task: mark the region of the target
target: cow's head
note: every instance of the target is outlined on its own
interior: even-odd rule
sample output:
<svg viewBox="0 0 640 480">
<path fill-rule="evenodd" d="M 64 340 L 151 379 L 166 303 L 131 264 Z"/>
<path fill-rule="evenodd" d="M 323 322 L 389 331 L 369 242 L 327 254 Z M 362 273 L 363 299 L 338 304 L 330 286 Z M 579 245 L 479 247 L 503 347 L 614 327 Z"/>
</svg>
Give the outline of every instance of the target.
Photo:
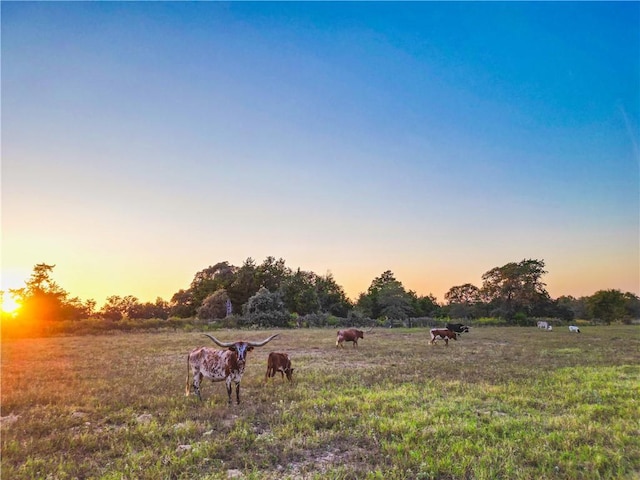
<svg viewBox="0 0 640 480">
<path fill-rule="evenodd" d="M 204 335 L 208 337 L 218 345 L 222 347 L 236 352 L 238 357 L 238 361 L 245 361 L 246 355 L 249 351 L 253 350 L 254 347 L 259 347 L 263 346 L 270 341 L 280 334 L 275 334 L 265 340 L 261 342 L 246 342 L 242 341 L 234 342 L 221 342 L 211 335 L 205 333 Z"/>
<path fill-rule="evenodd" d="M 284 372 L 286 376 L 289 381 L 292 381 L 292 375 L 294 371 L 294 368 L 291 368 L 290 366 L 286 368 L 285 367 Z"/>
</svg>

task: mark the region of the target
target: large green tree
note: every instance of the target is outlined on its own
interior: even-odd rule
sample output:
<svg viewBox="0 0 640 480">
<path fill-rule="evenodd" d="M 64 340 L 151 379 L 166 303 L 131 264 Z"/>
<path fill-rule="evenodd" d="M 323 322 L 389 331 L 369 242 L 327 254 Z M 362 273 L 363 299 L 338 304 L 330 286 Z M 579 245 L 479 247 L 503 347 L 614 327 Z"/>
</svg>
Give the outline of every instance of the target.
<svg viewBox="0 0 640 480">
<path fill-rule="evenodd" d="M 171 315 L 185 318 L 196 316 L 197 309 L 202 305 L 203 300 L 219 289 L 231 290 L 231 286 L 236 279 L 236 273 L 239 269 L 225 261 L 208 267 L 196 273 L 188 290 L 181 290 L 172 296 L 170 305 Z"/>
<path fill-rule="evenodd" d="M 285 261 L 281 258 L 277 260 L 273 256 L 268 256 L 257 268 L 259 286 L 264 287 L 269 291 L 274 292 L 278 290 L 286 278 L 287 278 L 292 274 L 291 269 L 286 266 Z"/>
<path fill-rule="evenodd" d="M 205 320 L 221 319 L 227 317 L 227 304 L 230 300 L 228 295 L 225 289 L 220 289 L 205 298 L 205 299 L 197 310 L 197 318 Z"/>
<path fill-rule="evenodd" d="M 546 316 L 552 309 L 552 303 L 549 295 L 542 280 L 543 275 L 547 273 L 544 269 L 545 265 L 543 260 L 525 259 L 518 263 L 512 262 L 500 267 L 496 267 L 485 273 L 482 277 L 483 281 L 482 294 L 492 310 L 493 315 L 503 317 L 510 321 L 521 315 L 528 316 Z"/>
<path fill-rule="evenodd" d="M 626 299 L 624 294 L 620 290 L 612 289 L 607 290 L 600 290 L 587 299 L 589 311 L 592 317 L 597 320 L 602 321 L 608 324 L 616 320 L 623 320 L 626 315 Z"/>
<path fill-rule="evenodd" d="M 391 271 L 387 270 L 373 280 L 367 292 L 361 293 L 356 303 L 356 307 L 365 315 L 371 318 L 377 318 L 388 317 L 394 319 L 405 319 L 409 317 L 413 311 L 411 295 L 408 294 L 401 283 L 396 279 Z"/>
<path fill-rule="evenodd" d="M 331 273 L 328 273 L 324 276 L 317 276 L 314 280 L 321 312 L 325 312 L 338 317 L 346 317 L 353 306 L 341 286 L 337 284 Z"/>
<path fill-rule="evenodd" d="M 279 292 L 270 292 L 262 286 L 257 293 L 249 299 L 247 303 L 243 306 L 243 312 L 246 324 L 262 327 L 284 327 L 288 325 L 289 315 Z"/>
<path fill-rule="evenodd" d="M 320 309 L 320 304 L 316 287 L 316 276 L 313 272 L 303 271 L 299 268 L 295 273 L 286 278 L 281 285 L 280 290 L 285 306 L 289 311 L 302 315 L 317 313 Z"/>
<path fill-rule="evenodd" d="M 447 302 L 447 311 L 448 315 L 454 318 L 474 318 L 480 315 L 484 305 L 482 301 L 482 291 L 473 284 L 467 283 L 462 285 L 451 287 L 445 295 L 445 299 Z"/>
<path fill-rule="evenodd" d="M 259 273 L 255 261 L 250 257 L 245 260 L 241 267 L 234 272 L 233 279 L 227 289 L 230 300 L 233 306 L 239 310 L 248 300 L 251 297 L 257 293 L 260 287 Z"/>
</svg>

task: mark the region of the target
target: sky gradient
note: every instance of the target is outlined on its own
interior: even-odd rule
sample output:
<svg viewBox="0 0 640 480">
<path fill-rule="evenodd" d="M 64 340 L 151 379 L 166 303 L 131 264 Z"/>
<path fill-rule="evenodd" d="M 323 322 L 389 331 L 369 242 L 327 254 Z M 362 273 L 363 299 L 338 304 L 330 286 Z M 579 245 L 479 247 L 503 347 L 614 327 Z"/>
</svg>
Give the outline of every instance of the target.
<svg viewBox="0 0 640 480">
<path fill-rule="evenodd" d="M 142 301 L 167 300 L 180 289 L 188 287 L 196 272 L 223 260 L 239 266 L 250 256 L 260 264 L 267 256 L 282 257 L 289 267 L 331 274 L 353 300 L 385 269 L 418 295 L 434 294 L 441 302 L 450 287 L 470 282 L 480 287 L 482 274 L 494 267 L 529 258 L 544 260 L 549 273 L 543 278 L 552 297 L 589 295 L 609 287 L 640 294 L 640 3 L 518 2 L 406 3 L 2 2 L 2 289 L 23 286 L 36 263 L 56 264 L 52 277 L 73 296 L 97 300 L 99 308 L 110 295 L 134 295 Z"/>
</svg>

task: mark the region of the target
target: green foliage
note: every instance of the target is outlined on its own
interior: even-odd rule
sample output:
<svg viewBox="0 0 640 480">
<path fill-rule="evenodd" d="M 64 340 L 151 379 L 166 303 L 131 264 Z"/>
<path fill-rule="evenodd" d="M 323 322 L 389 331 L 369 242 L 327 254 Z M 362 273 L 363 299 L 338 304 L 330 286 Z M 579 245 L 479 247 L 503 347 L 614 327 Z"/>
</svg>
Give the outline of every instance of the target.
<svg viewBox="0 0 640 480">
<path fill-rule="evenodd" d="M 266 288 L 262 287 L 257 293 L 248 300 L 243 309 L 243 313 L 247 324 L 262 327 L 287 327 L 289 322 L 289 314 L 279 292 L 269 292 Z"/>
<path fill-rule="evenodd" d="M 483 317 L 478 319 L 474 320 L 473 324 L 477 326 L 506 326 L 507 324 L 506 319 L 499 318 L 495 317 Z"/>
<path fill-rule="evenodd" d="M 409 317 L 413 312 L 411 295 L 406 292 L 401 282 L 397 281 L 392 272 L 387 269 L 381 276 L 374 279 L 371 284 L 366 294 L 361 294 L 355 306 L 365 315 L 371 318 L 377 318 L 386 317 L 403 319 Z"/>
<path fill-rule="evenodd" d="M 516 315 L 521 314 L 528 316 L 545 316 L 552 307 L 551 300 L 542 280 L 542 276 L 547 273 L 544 269 L 544 261 L 538 260 L 525 259 L 518 263 L 511 262 L 501 267 L 496 267 L 483 274 L 482 296 L 489 305 L 490 310 L 497 316 L 503 317 L 516 323 L 522 319 L 516 319 Z"/>
<path fill-rule="evenodd" d="M 631 323 L 640 317 L 640 298 L 633 293 L 616 290 L 600 290 L 590 297 L 575 298 L 567 295 L 552 301 L 541 278 L 546 274 L 543 260 L 524 260 L 491 269 L 482 276 L 483 284 L 481 289 L 469 283 L 453 287 L 445 295 L 447 305 L 440 305 L 434 295 L 418 296 L 414 291 L 407 291 L 389 269 L 373 280 L 367 292 L 361 293 L 354 305 L 329 272 L 324 276 L 298 269 L 294 271 L 287 267 L 284 260 L 268 256 L 260 266 L 250 257 L 239 267 L 220 262 L 196 273 L 188 289 L 181 289 L 173 295 L 169 303 L 158 297 L 155 302 L 141 302 L 134 296 L 110 296 L 100 311 L 95 311 L 96 301 L 73 298 L 50 278 L 54 265 L 37 264 L 25 288 L 9 291 L 23 306 L 16 315 L 2 314 L 3 332 L 20 327 L 22 336 L 37 336 L 61 329 L 46 326 L 49 321 L 78 320 L 97 316 L 114 321 L 129 319 L 165 319 L 169 317 L 219 319 L 227 314 L 222 302 L 230 299 L 235 313 L 245 312 L 249 301 L 261 287 L 278 294 L 284 305 L 284 312 L 273 314 L 281 309 L 272 305 L 261 314 L 240 316 L 218 323 L 235 326 L 270 325 L 284 327 L 292 325 L 326 326 L 328 315 L 335 316 L 334 326 L 363 326 L 372 324 L 371 319 L 377 319 L 378 325 L 387 327 L 422 326 L 429 322 L 420 320 L 447 317 L 466 321 L 489 317 L 502 318 L 512 325 L 529 325 L 535 317 L 554 318 L 566 323 L 581 319 L 607 323 L 616 322 Z M 305 321 L 291 320 L 288 312 L 304 317 Z"/>
<path fill-rule="evenodd" d="M 221 319 L 227 317 L 227 302 L 230 301 L 229 296 L 224 288 L 214 292 L 204 299 L 201 305 L 197 310 L 197 318 L 206 320 Z"/>
<path fill-rule="evenodd" d="M 279 290 L 282 299 L 287 310 L 303 315 L 320 312 L 320 305 L 318 295 L 315 284 L 316 282 L 316 277 L 315 273 L 302 271 L 299 268 L 295 273 L 286 278 L 282 283 Z"/>
<path fill-rule="evenodd" d="M 627 299 L 623 293 L 619 290 L 600 290 L 588 299 L 588 306 L 591 317 L 603 322 L 609 324 L 616 320 L 622 320 L 626 317 L 627 313 L 626 305 Z"/>
</svg>

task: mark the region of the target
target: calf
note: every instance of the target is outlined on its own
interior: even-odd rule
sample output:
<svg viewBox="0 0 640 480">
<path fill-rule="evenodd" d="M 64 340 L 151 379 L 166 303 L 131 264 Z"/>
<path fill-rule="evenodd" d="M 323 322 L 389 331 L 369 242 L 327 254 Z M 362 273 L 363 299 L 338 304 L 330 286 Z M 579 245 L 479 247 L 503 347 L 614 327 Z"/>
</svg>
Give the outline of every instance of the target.
<svg viewBox="0 0 640 480">
<path fill-rule="evenodd" d="M 292 375 L 294 370 L 291 366 L 291 361 L 287 353 L 271 352 L 268 357 L 268 364 L 266 373 L 265 378 L 265 382 L 269 378 L 275 376 L 276 372 L 280 372 L 283 379 L 286 374 L 287 380 L 292 381 Z"/>
<path fill-rule="evenodd" d="M 569 326 L 569 332 L 576 333 L 581 333 L 579 327 L 575 326 Z"/>
<path fill-rule="evenodd" d="M 345 330 L 341 330 L 337 332 L 337 336 L 336 347 L 342 346 L 344 348 L 343 342 L 353 342 L 353 347 L 356 348 L 357 344 L 359 338 L 364 339 L 364 332 L 360 330 L 356 329 L 347 329 Z"/>
<path fill-rule="evenodd" d="M 459 334 L 466 333 L 468 333 L 470 327 L 465 325 L 461 323 L 447 323 L 446 325 L 446 329 L 455 332 Z"/>
<path fill-rule="evenodd" d="M 449 339 L 457 340 L 457 333 L 447 329 L 439 329 L 435 328 L 430 330 L 431 339 L 430 343 L 434 345 L 437 339 L 444 339 L 446 345 L 448 348 L 448 343 Z"/>
</svg>

